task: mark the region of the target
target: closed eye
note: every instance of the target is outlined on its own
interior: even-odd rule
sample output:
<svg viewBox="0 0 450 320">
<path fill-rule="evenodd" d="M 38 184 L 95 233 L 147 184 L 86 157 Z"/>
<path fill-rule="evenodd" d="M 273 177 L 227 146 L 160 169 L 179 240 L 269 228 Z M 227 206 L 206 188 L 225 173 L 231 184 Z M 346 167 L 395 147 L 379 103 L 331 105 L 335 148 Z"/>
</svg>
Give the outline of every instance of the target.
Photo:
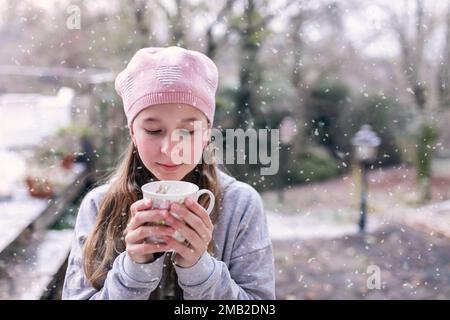
<svg viewBox="0 0 450 320">
<path fill-rule="evenodd" d="M 150 130 L 144 129 L 145 132 L 150 135 L 157 135 L 161 133 L 163 131 L 161 130 Z M 193 131 L 190 131 L 186 129 L 182 129 L 178 131 L 181 134 L 186 136 L 191 135 L 194 133 L 194 129 Z"/>
<path fill-rule="evenodd" d="M 187 135 L 185 136 L 189 135 L 191 135 L 195 132 L 194 131 L 190 131 L 186 129 L 182 129 L 178 131 L 183 135 Z"/>
<path fill-rule="evenodd" d="M 144 129 L 146 133 L 151 135 L 155 135 L 159 134 L 162 130 L 148 130 Z"/>
</svg>

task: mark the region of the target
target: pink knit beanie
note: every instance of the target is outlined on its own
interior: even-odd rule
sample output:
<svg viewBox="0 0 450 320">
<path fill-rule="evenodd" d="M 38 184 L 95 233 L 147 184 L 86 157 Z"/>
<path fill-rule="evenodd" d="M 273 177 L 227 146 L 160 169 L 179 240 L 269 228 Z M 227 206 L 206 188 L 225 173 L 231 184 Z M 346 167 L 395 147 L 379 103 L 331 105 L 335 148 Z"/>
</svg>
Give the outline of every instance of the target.
<svg viewBox="0 0 450 320">
<path fill-rule="evenodd" d="M 209 121 L 209 126 L 212 128 L 215 109 L 215 95 L 218 83 L 218 71 L 214 62 L 202 53 L 178 47 L 170 47 L 164 48 L 152 47 L 138 50 L 126 67 L 115 79 L 115 88 L 122 100 L 130 132 L 133 121 L 140 111 L 152 105 L 168 103 L 183 103 L 195 107 L 204 113 Z"/>
</svg>

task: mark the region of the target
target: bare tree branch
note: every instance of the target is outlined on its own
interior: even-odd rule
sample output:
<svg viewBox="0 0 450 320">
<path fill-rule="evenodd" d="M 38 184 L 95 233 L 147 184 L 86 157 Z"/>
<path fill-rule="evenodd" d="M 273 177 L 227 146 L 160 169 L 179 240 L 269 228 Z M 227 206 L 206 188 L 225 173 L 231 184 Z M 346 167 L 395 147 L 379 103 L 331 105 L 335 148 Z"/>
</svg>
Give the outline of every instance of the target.
<svg viewBox="0 0 450 320">
<path fill-rule="evenodd" d="M 450 5 L 447 10 L 446 32 L 445 43 L 443 49 L 442 59 L 443 59 L 441 67 L 439 71 L 438 78 L 438 86 L 439 102 L 441 109 L 450 107 Z"/>
<path fill-rule="evenodd" d="M 207 47 L 206 53 L 209 57 L 213 58 L 216 54 L 217 48 L 218 43 L 223 41 L 227 36 L 227 33 L 219 40 L 214 39 L 213 33 L 216 28 L 219 24 L 223 22 L 227 14 L 231 11 L 232 7 L 236 0 L 226 0 L 225 5 L 221 8 L 213 22 L 209 25 L 206 31 Z"/>
</svg>

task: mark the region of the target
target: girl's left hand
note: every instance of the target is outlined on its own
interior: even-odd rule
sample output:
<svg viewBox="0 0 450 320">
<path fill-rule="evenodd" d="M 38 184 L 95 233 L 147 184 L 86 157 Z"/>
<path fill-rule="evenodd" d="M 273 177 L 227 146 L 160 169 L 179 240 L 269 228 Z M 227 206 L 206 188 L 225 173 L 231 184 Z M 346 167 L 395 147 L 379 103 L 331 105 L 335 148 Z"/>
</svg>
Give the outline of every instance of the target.
<svg viewBox="0 0 450 320">
<path fill-rule="evenodd" d="M 209 244 L 212 239 L 213 225 L 209 216 L 205 209 L 198 203 L 190 199 L 186 199 L 182 205 L 173 202 L 169 210 L 173 212 L 179 216 L 181 220 L 178 219 L 169 214 L 169 218 L 166 218 L 166 223 L 181 234 L 186 239 L 184 243 L 182 243 L 176 240 L 171 236 L 164 236 L 164 240 L 167 244 L 169 248 L 173 249 L 176 253 L 174 261 L 176 265 L 186 268 L 190 267 L 196 264 L 207 249 Z"/>
</svg>

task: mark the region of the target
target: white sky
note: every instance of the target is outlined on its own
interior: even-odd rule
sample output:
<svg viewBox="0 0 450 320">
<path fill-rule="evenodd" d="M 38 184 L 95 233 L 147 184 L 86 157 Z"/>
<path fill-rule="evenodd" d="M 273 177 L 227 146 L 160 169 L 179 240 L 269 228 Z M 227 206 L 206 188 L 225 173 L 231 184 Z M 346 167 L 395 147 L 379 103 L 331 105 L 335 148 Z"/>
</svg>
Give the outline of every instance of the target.
<svg viewBox="0 0 450 320">
<path fill-rule="evenodd" d="M 404 18 L 406 13 L 412 20 L 415 8 L 415 0 L 394 1 L 382 0 L 370 1 L 366 8 L 357 14 L 348 14 L 345 20 L 348 36 L 357 47 L 365 54 L 373 56 L 381 56 L 392 57 L 398 55 L 398 49 L 397 42 L 392 33 L 386 33 L 375 41 L 371 41 L 370 46 L 365 46 L 364 40 L 372 34 L 381 30 L 385 29 L 388 19 L 387 15 L 380 7 L 385 6 L 395 11 L 398 17 Z M 436 30 L 427 47 L 428 53 L 439 50 L 443 39 L 444 29 L 445 16 L 449 4 L 449 0 L 424 0 L 425 14 L 430 15 L 440 23 L 442 27 Z M 430 27 L 425 24 L 424 28 Z M 405 6 L 407 10 L 405 13 Z"/>
</svg>

